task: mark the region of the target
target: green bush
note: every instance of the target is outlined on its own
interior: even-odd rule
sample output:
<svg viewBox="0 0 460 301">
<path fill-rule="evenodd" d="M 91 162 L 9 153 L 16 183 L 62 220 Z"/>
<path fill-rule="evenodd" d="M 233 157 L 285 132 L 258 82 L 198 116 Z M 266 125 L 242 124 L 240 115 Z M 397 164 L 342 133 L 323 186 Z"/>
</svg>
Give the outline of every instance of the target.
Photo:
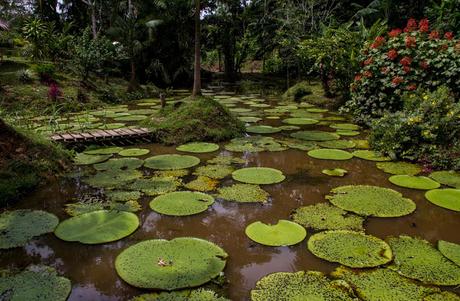
<svg viewBox="0 0 460 301">
<path fill-rule="evenodd" d="M 26 84 L 31 83 L 33 80 L 33 76 L 32 72 L 28 69 L 24 69 L 19 71 L 18 71 L 17 75 L 18 79 L 21 83 Z"/>
<path fill-rule="evenodd" d="M 288 89 L 282 96 L 283 100 L 286 100 L 300 102 L 303 97 L 312 94 L 312 91 L 310 85 L 307 81 L 303 81 L 303 82 L 298 83 Z"/>
<path fill-rule="evenodd" d="M 38 76 L 41 82 L 49 82 L 54 80 L 56 69 L 55 65 L 50 63 L 40 63 L 42 64 L 37 64 L 33 66 L 33 70 Z"/>
<path fill-rule="evenodd" d="M 370 143 L 374 149 L 398 158 L 413 160 L 429 163 L 436 168 L 460 169 L 460 105 L 446 87 L 441 87 L 433 92 L 423 92 L 419 91 L 405 94 L 403 98 L 404 106 L 402 111 L 385 114 L 383 118 L 375 120 L 371 126 Z"/>
</svg>

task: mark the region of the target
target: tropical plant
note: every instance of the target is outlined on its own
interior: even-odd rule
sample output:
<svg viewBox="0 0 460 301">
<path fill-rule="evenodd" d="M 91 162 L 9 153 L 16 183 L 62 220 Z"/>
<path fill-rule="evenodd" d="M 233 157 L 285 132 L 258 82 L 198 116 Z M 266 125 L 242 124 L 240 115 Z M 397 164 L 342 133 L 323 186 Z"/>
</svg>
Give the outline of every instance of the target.
<svg viewBox="0 0 460 301">
<path fill-rule="evenodd" d="M 460 29 L 460 1 L 456 0 L 443 0 L 441 1 L 432 1 L 432 5 L 426 8 L 426 14 L 429 19 L 433 22 L 434 28 L 444 31 L 454 31 Z"/>
<path fill-rule="evenodd" d="M 54 28 L 54 24 L 45 22 L 40 19 L 36 18 L 30 18 L 25 24 L 23 28 L 23 34 L 25 38 L 30 45 L 31 52 L 30 54 L 33 59 L 43 59 L 47 57 L 49 50 L 48 43 L 53 34 Z"/>
</svg>

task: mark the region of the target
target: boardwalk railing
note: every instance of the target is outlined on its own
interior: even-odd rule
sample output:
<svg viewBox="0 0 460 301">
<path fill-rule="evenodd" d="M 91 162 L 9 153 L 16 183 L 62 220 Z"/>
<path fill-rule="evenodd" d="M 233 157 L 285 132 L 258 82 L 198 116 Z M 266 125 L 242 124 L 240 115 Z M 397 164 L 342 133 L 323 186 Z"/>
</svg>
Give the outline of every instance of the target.
<svg viewBox="0 0 460 301">
<path fill-rule="evenodd" d="M 101 142 L 109 140 L 132 139 L 143 139 L 150 140 L 151 136 L 151 131 L 146 128 L 119 128 L 121 129 L 105 130 L 97 130 L 88 132 L 72 133 L 64 133 L 54 134 L 49 138 L 55 142 L 68 143 L 76 143 Z"/>
</svg>

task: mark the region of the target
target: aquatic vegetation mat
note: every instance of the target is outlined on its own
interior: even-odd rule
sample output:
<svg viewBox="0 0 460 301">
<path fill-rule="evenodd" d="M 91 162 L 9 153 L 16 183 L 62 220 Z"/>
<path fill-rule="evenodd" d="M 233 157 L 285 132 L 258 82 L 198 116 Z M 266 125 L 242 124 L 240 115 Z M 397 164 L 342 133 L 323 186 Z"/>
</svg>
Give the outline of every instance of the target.
<svg viewBox="0 0 460 301">
<path fill-rule="evenodd" d="M 422 300 L 424 301 L 460 301 L 460 296 L 452 292 L 445 291 L 443 292 L 437 293 L 430 295 L 429 295 Z"/>
<path fill-rule="evenodd" d="M 127 157 L 131 157 L 142 156 L 147 154 L 150 153 L 150 150 L 146 149 L 132 148 L 128 149 L 125 149 L 119 152 L 119 155 L 122 156 Z"/>
<path fill-rule="evenodd" d="M 177 147 L 176 150 L 184 152 L 199 153 L 205 153 L 217 151 L 219 149 L 219 145 L 213 143 L 199 142 L 196 142 L 192 143 L 188 143 Z"/>
<path fill-rule="evenodd" d="M 252 223 L 246 227 L 245 232 L 248 237 L 252 240 L 258 243 L 269 246 L 288 246 L 297 244 L 304 240 L 307 234 L 305 228 L 298 224 L 290 221 L 284 220 L 279 220 L 277 224 L 272 225 L 263 223 L 259 221 Z"/>
<path fill-rule="evenodd" d="M 389 178 L 389 181 L 394 184 L 401 187 L 414 189 L 425 190 L 429 190 L 436 189 L 440 187 L 439 183 L 427 177 L 422 176 L 400 175 L 394 175 Z"/>
<path fill-rule="evenodd" d="M 240 182 L 251 184 L 255 184 L 259 185 L 266 184 L 274 184 L 279 183 L 285 180 L 285 177 L 282 172 L 276 169 L 263 167 L 252 167 L 250 168 L 245 168 L 234 171 L 232 174 L 233 179 Z"/>
<path fill-rule="evenodd" d="M 110 201 L 117 202 L 126 202 L 132 200 L 136 200 L 140 199 L 142 195 L 140 191 L 108 191 L 104 193 L 106 194 L 106 196 Z"/>
<path fill-rule="evenodd" d="M 422 169 L 419 165 L 411 163 L 403 162 L 378 162 L 376 165 L 378 169 L 380 169 L 387 173 L 397 175 L 416 175 L 423 171 L 422 170 Z"/>
<path fill-rule="evenodd" d="M 460 245 L 458 244 L 446 241 L 441 240 L 439 241 L 438 242 L 438 250 L 447 258 L 459 266 L 460 266 Z"/>
<path fill-rule="evenodd" d="M 249 116 L 242 116 L 238 117 L 239 120 L 243 122 L 250 123 L 254 123 L 258 122 L 262 120 L 262 118 Z"/>
<path fill-rule="evenodd" d="M 76 216 L 95 211 L 102 210 L 107 206 L 107 203 L 101 200 L 97 199 L 88 199 L 90 200 L 85 200 L 74 203 L 70 203 L 65 205 L 65 209 L 64 210 L 68 215 L 72 216 Z"/>
<path fill-rule="evenodd" d="M 93 166 L 96 170 L 101 171 L 133 170 L 141 167 L 144 163 L 144 161 L 140 159 L 136 158 L 114 158 L 102 163 L 96 164 Z"/>
<path fill-rule="evenodd" d="M 388 242 L 392 249 L 394 254 L 394 261 L 390 268 L 393 269 L 403 276 L 421 281 L 427 284 L 442 285 L 460 285 L 460 267 L 456 265 L 445 257 L 435 248 L 428 242 L 424 240 L 403 235 L 398 237 L 389 237 Z"/>
<path fill-rule="evenodd" d="M 325 148 L 323 149 L 318 149 L 310 150 L 308 153 L 309 156 L 316 159 L 327 160 L 348 160 L 354 157 L 351 153 L 342 150 L 336 149 L 329 149 Z"/>
<path fill-rule="evenodd" d="M 296 139 L 282 139 L 277 141 L 282 145 L 292 149 L 296 149 L 304 151 L 308 151 L 317 148 L 317 147 L 316 143 L 309 141 L 304 141 Z"/>
<path fill-rule="evenodd" d="M 443 208 L 455 211 L 460 211 L 460 189 L 434 189 L 436 190 L 431 190 L 425 193 L 425 198 L 432 203 Z"/>
<path fill-rule="evenodd" d="M 253 137 L 236 138 L 231 140 L 231 142 L 225 145 L 225 149 L 232 152 L 252 152 L 273 151 L 283 151 L 288 148 L 284 147 L 273 138 L 272 137 L 252 136 Z"/>
<path fill-rule="evenodd" d="M 431 173 L 429 176 L 436 181 L 444 185 L 450 186 L 456 188 L 460 188 L 460 173 L 453 171 L 438 171 Z"/>
<path fill-rule="evenodd" d="M 223 297 L 219 297 L 214 291 L 206 289 L 195 289 L 193 290 L 185 290 L 169 292 L 165 292 L 145 294 L 130 299 L 130 301 L 231 301 Z"/>
<path fill-rule="evenodd" d="M 246 131 L 249 133 L 262 134 L 266 134 L 277 133 L 281 131 L 281 129 L 274 127 L 266 125 L 259 125 L 255 126 L 250 126 L 246 127 Z"/>
<path fill-rule="evenodd" d="M 319 121 L 315 119 L 309 118 L 288 118 L 283 120 L 283 123 L 294 125 L 313 125 L 319 123 Z"/>
<path fill-rule="evenodd" d="M 112 170 L 110 171 L 99 172 L 93 176 L 83 179 L 83 182 L 93 187 L 106 188 L 116 188 L 121 185 L 125 184 L 140 178 L 143 176 L 142 172 L 135 170 L 125 170 L 121 172 L 120 170 Z"/>
<path fill-rule="evenodd" d="M 101 148 L 89 150 L 84 151 L 84 154 L 91 155 L 105 155 L 116 154 L 123 150 L 123 148 L 121 147 L 104 147 L 106 148 Z"/>
<path fill-rule="evenodd" d="M 328 141 L 318 142 L 319 147 L 334 149 L 346 149 L 353 148 L 356 146 L 355 142 L 348 140 L 332 140 Z"/>
<path fill-rule="evenodd" d="M 336 262 L 346 266 L 355 268 L 374 267 L 388 263 L 392 260 L 392 251 L 386 242 L 376 237 L 359 232 L 344 230 L 333 230 L 317 233 L 310 237 L 307 244 L 309 250 L 316 256 L 331 262 Z"/>
<path fill-rule="evenodd" d="M 219 181 L 215 179 L 204 176 L 198 176 L 196 179 L 184 185 L 187 189 L 204 192 L 214 191 L 219 183 Z"/>
<path fill-rule="evenodd" d="M 129 212 L 100 210 L 73 217 L 63 221 L 58 226 L 55 231 L 55 235 L 62 240 L 87 244 L 98 244 L 110 242 L 118 240 L 130 235 L 139 227 L 139 218 L 134 214 Z"/>
<path fill-rule="evenodd" d="M 214 198 L 210 195 L 199 192 L 183 191 L 175 192 L 162 195 L 157 197 L 150 202 L 150 208 L 155 211 L 162 214 L 166 215 L 175 216 L 184 216 L 197 214 L 206 211 L 214 202 Z"/>
<path fill-rule="evenodd" d="M 208 241 L 196 238 L 182 237 L 184 238 L 176 238 L 170 241 L 161 239 L 149 240 L 141 242 L 130 247 L 121 252 L 116 259 L 115 264 L 116 271 L 123 280 L 136 287 L 143 288 L 170 290 L 199 286 L 209 281 L 218 276 L 225 266 L 228 255 L 225 251 L 218 246 Z"/>
<path fill-rule="evenodd" d="M 326 169 L 322 170 L 322 173 L 328 175 L 328 176 L 339 177 L 344 177 L 348 172 L 347 170 L 340 168 L 336 168 L 334 169 Z"/>
<path fill-rule="evenodd" d="M 331 124 L 330 127 L 337 130 L 344 130 L 355 131 L 360 129 L 361 128 L 357 125 L 348 123 L 333 123 L 335 124 Z"/>
<path fill-rule="evenodd" d="M 69 279 L 59 276 L 53 268 L 46 266 L 31 266 L 18 274 L 5 275 L 0 278 L 0 296 L 2 300 L 20 301 L 33 300 L 43 300 L 66 301 L 71 291 L 71 283 Z"/>
<path fill-rule="evenodd" d="M 357 214 L 365 216 L 386 217 L 398 217 L 410 214 L 416 209 L 415 203 L 410 199 L 403 197 L 401 193 L 391 189 L 376 186 L 360 185 L 351 185 L 347 186 L 341 186 L 331 190 L 332 194 L 325 197 L 334 205 L 344 210 L 353 212 Z"/>
<path fill-rule="evenodd" d="M 369 270 L 363 270 L 357 271 L 344 267 L 338 267 L 332 274 L 333 277 L 338 278 L 347 282 L 353 287 L 360 299 L 368 301 L 408 301 L 423 300 L 423 298 L 431 294 L 439 292 L 440 289 L 419 285 L 412 281 L 387 268 L 380 268 Z"/>
<path fill-rule="evenodd" d="M 392 160 L 388 157 L 383 156 L 380 154 L 376 152 L 368 150 L 357 150 L 352 153 L 355 157 L 366 160 L 371 161 L 383 162 L 386 161 L 390 161 Z"/>
<path fill-rule="evenodd" d="M 310 228 L 316 230 L 345 230 L 364 231 L 363 224 L 365 219 L 362 217 L 346 211 L 326 203 L 318 203 L 318 204 L 297 208 L 292 214 L 293 221 L 307 228 Z"/>
<path fill-rule="evenodd" d="M 349 288 L 343 284 L 329 279 L 323 274 L 319 272 L 309 271 L 302 271 L 294 273 L 281 272 L 270 274 L 262 278 L 256 283 L 256 287 L 251 292 L 251 301 L 265 301 L 269 300 L 286 301 L 300 300 L 311 301 L 352 301 L 357 299 L 352 297 Z"/>
<path fill-rule="evenodd" d="M 187 155 L 168 154 L 166 155 L 160 155 L 151 157 L 145 160 L 144 166 L 148 168 L 162 170 L 172 170 L 185 169 L 196 166 L 200 163 L 200 159 L 196 157 Z"/>
<path fill-rule="evenodd" d="M 203 176 L 215 179 L 222 179 L 230 175 L 234 170 L 233 166 L 227 165 L 204 165 L 206 166 L 201 166 L 196 169 L 194 173 L 194 175 Z"/>
<path fill-rule="evenodd" d="M 269 198 L 269 194 L 264 190 L 257 185 L 249 184 L 235 184 L 228 187 L 219 188 L 216 197 L 229 201 L 237 202 L 242 203 L 263 203 L 267 202 Z"/>
<path fill-rule="evenodd" d="M 336 134 L 331 132 L 319 131 L 301 131 L 293 133 L 291 135 L 292 139 L 293 138 L 310 141 L 325 141 L 336 140 L 340 138 L 340 136 Z"/>
<path fill-rule="evenodd" d="M 181 186 L 181 181 L 174 177 L 157 177 L 138 179 L 132 183 L 128 184 L 125 188 L 130 190 L 139 191 L 149 196 L 154 196 L 163 194 L 175 191 Z"/>
<path fill-rule="evenodd" d="M 35 237 L 48 233 L 53 232 L 59 221 L 55 215 L 44 211 L 36 210 L 16 210 L 14 211 L 6 211 L 0 214 L 0 249 L 5 249 L 23 246 L 27 244 L 28 241 Z"/>
<path fill-rule="evenodd" d="M 74 161 L 76 165 L 90 165 L 106 161 L 107 160 L 111 157 L 112 157 L 112 154 L 98 155 L 89 155 L 85 153 L 79 153 L 75 156 Z"/>
</svg>

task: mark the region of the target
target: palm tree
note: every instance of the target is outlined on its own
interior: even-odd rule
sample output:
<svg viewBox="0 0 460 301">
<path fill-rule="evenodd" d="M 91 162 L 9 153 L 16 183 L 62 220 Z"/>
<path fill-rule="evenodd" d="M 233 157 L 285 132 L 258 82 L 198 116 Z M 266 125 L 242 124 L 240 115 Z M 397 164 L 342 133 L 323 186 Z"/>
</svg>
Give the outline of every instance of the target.
<svg viewBox="0 0 460 301">
<path fill-rule="evenodd" d="M 201 52 L 200 54 L 201 48 L 200 38 L 201 36 L 201 26 L 200 13 L 201 11 L 200 0 L 195 0 L 195 50 L 194 55 L 195 59 L 194 66 L 194 82 L 192 96 L 195 97 L 201 95 Z"/>
</svg>

